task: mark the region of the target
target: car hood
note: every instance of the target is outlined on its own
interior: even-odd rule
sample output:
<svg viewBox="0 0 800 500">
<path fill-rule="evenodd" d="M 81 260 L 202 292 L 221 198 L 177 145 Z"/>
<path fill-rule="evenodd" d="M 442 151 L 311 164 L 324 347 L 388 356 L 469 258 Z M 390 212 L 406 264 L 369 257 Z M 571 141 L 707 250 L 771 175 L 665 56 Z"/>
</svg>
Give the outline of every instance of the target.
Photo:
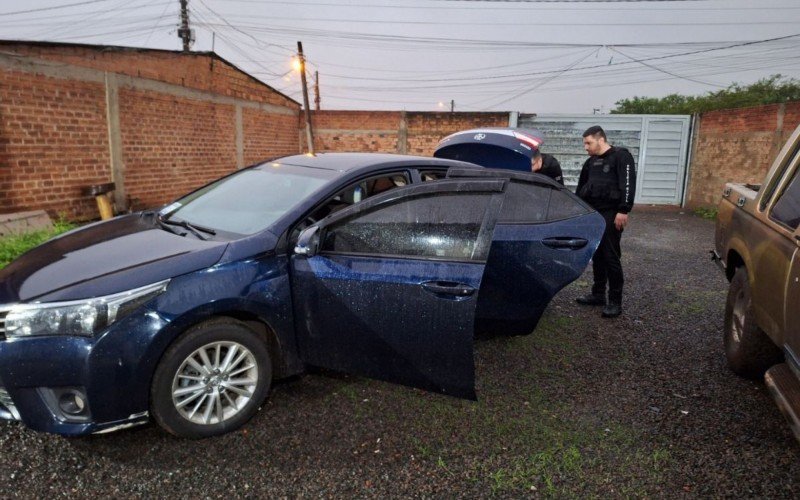
<svg viewBox="0 0 800 500">
<path fill-rule="evenodd" d="M 150 216 L 128 215 L 75 230 L 43 244 L 24 254 L 0 271 L 0 304 L 34 300 L 47 302 L 73 300 L 100 296 L 135 288 L 214 265 L 224 253 L 227 242 L 203 241 L 191 236 L 183 237 L 161 229 Z"/>
</svg>

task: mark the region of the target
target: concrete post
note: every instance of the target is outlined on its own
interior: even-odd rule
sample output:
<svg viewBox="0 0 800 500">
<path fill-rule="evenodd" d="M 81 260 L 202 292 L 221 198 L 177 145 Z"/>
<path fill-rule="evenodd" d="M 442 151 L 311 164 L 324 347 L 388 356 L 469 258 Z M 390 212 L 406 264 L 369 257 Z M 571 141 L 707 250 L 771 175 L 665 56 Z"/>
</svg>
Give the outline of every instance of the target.
<svg viewBox="0 0 800 500">
<path fill-rule="evenodd" d="M 785 103 L 780 103 L 777 109 L 776 118 L 776 126 L 773 137 L 769 155 L 771 160 L 777 157 L 788 137 L 784 136 Z M 791 129 L 788 134 L 791 134 Z"/>
<path fill-rule="evenodd" d="M 244 134 L 242 110 L 241 105 L 235 105 L 235 133 L 236 153 L 237 169 L 240 169 L 244 167 Z"/>
<path fill-rule="evenodd" d="M 127 194 L 125 186 L 125 167 L 123 158 L 119 111 L 119 98 L 118 93 L 119 85 L 115 74 L 106 72 L 105 77 L 106 106 L 107 114 L 108 136 L 109 147 L 111 178 L 115 185 L 114 197 L 117 210 L 119 212 L 127 210 Z"/>
<path fill-rule="evenodd" d="M 397 150 L 398 154 L 408 154 L 408 138 L 407 119 L 407 115 L 406 111 L 401 111 L 400 117 L 400 121 L 398 133 L 397 146 Z"/>
</svg>

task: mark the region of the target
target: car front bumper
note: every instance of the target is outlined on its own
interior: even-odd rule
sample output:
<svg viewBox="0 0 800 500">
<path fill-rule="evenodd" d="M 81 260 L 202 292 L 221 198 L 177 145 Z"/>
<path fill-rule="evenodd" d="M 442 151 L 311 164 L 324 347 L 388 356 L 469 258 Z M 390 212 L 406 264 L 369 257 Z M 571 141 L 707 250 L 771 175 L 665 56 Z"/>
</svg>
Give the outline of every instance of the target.
<svg viewBox="0 0 800 500">
<path fill-rule="evenodd" d="M 119 321 L 95 337 L 67 336 L 49 336 L 18 338 L 6 338 L 0 320 L 0 419 L 20 421 L 35 430 L 65 435 L 81 435 L 106 432 L 147 422 L 150 378 L 155 360 L 152 351 L 152 340 L 169 322 L 153 311 L 143 310 Z"/>
</svg>

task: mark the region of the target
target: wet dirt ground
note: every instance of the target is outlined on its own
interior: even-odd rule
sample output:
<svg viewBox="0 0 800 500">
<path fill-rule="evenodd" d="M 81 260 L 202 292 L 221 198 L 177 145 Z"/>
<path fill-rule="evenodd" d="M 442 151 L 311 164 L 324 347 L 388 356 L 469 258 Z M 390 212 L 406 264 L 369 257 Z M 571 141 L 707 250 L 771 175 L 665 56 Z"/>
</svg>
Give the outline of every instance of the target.
<svg viewBox="0 0 800 500">
<path fill-rule="evenodd" d="M 464 401 L 379 382 L 327 372 L 316 372 L 279 383 L 255 418 L 240 431 L 200 442 L 175 439 L 151 425 L 107 435 L 70 439 L 29 431 L 17 423 L 0 422 L 0 489 L 4 497 L 82 496 L 273 497 L 315 496 L 334 497 L 616 496 L 679 497 L 713 496 L 800 497 L 800 449 L 762 383 L 739 379 L 726 368 L 722 347 L 721 326 L 727 283 L 706 252 L 712 248 L 714 223 L 679 211 L 634 211 L 622 241 L 627 282 L 623 316 L 615 320 L 601 320 L 599 309 L 579 307 L 573 300 L 589 288 L 591 272 L 557 295 L 534 334 L 519 337 L 493 336 L 476 339 L 475 347 L 478 402 Z"/>
</svg>

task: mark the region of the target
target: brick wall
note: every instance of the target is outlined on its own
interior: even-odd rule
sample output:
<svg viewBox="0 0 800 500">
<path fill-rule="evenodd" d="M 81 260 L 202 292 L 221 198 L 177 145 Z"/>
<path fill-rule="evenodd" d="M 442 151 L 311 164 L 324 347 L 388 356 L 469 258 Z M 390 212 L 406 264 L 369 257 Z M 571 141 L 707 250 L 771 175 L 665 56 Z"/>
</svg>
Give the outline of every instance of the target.
<svg viewBox="0 0 800 500">
<path fill-rule="evenodd" d="M 27 210 L 46 209 L 52 216 L 62 212 L 72 215 L 85 214 L 93 208 L 93 200 L 80 194 L 81 186 L 108 182 L 109 151 L 104 88 L 102 84 L 70 81 L 13 71 L 0 71 L 0 194 L 0 214 Z"/>
<path fill-rule="evenodd" d="M 0 49 L 35 58 L 164 82 L 246 100 L 292 107 L 298 106 L 289 98 L 273 90 L 265 93 L 266 85 L 210 52 L 183 53 L 163 50 L 58 44 L 0 41 Z"/>
<path fill-rule="evenodd" d="M 314 143 L 316 151 L 361 152 L 371 152 L 394 153 L 398 152 L 399 129 L 401 120 L 401 112 L 389 111 L 313 111 L 312 116 L 312 122 L 314 129 Z M 301 115 L 301 134 L 304 134 L 305 120 Z M 301 147 L 305 148 L 306 144 L 305 135 L 302 135 Z"/>
<path fill-rule="evenodd" d="M 289 115 L 278 115 L 254 109 L 243 109 L 244 143 L 244 165 L 249 165 L 262 160 L 298 153 L 300 149 L 299 138 L 297 131 L 298 116 Z"/>
<path fill-rule="evenodd" d="M 405 153 L 414 155 L 431 156 L 439 140 L 445 136 L 460 130 L 482 127 L 508 126 L 509 114 L 505 112 L 499 113 L 460 113 L 377 111 L 316 111 L 311 114 L 315 137 L 315 148 L 319 151 Z M 305 124 L 301 119 L 301 135 Z M 305 146 L 305 139 L 303 135 L 301 146 Z"/>
<path fill-rule="evenodd" d="M 694 140 L 686 205 L 691 208 L 716 206 L 719 202 L 725 182 L 761 183 L 775 158 L 786 140 L 800 123 L 800 102 L 788 103 L 708 112 L 700 115 Z"/>
<path fill-rule="evenodd" d="M 119 200 L 135 199 L 138 207 L 158 206 L 237 168 L 264 159 L 299 152 L 298 119 L 299 105 L 218 59 L 207 55 L 185 55 L 165 51 L 103 50 L 97 47 L 0 44 L 0 148 L 0 214 L 45 208 L 51 216 L 63 215 L 76 221 L 98 217 L 95 200 L 82 194 L 82 187 L 116 180 L 112 172 L 116 157 L 126 196 Z M 114 131 L 120 139 L 115 146 Z M 115 83 L 111 91 L 109 75 Z"/>
<path fill-rule="evenodd" d="M 165 96 L 136 90 L 122 89 L 120 93 L 120 120 L 125 170 L 125 184 L 129 195 L 138 199 L 137 205 L 156 206 L 230 172 L 236 167 L 234 108 L 230 106 Z"/>
</svg>

